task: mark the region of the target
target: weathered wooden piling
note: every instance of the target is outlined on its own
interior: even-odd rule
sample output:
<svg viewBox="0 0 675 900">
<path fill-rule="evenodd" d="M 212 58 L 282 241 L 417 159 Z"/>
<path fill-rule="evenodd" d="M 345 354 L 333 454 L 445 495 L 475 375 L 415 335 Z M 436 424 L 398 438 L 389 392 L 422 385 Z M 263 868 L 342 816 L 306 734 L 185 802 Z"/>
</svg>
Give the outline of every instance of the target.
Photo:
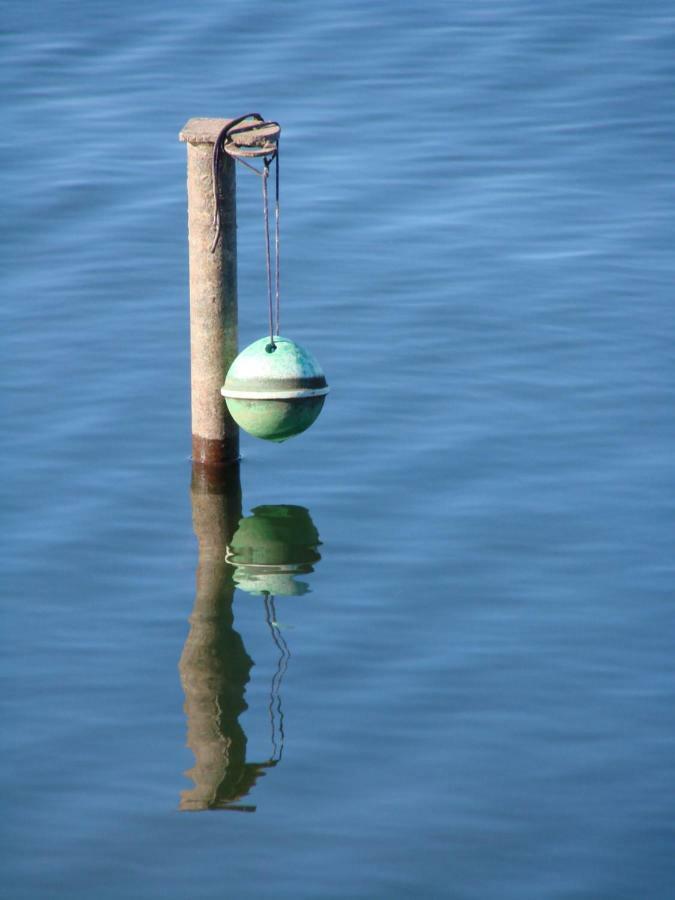
<svg viewBox="0 0 675 900">
<path fill-rule="evenodd" d="M 215 252 L 211 252 L 214 235 L 213 224 L 215 211 L 212 166 L 214 144 L 222 128 L 229 123 L 226 119 L 194 118 L 189 120 L 179 134 L 180 140 L 187 143 L 187 178 L 189 257 L 191 378 L 192 456 L 194 462 L 206 466 L 223 465 L 239 458 L 239 429 L 232 419 L 220 393 L 228 369 L 237 354 L 238 335 L 235 160 L 224 153 L 220 167 L 218 188 L 221 198 L 221 232 Z"/>
</svg>

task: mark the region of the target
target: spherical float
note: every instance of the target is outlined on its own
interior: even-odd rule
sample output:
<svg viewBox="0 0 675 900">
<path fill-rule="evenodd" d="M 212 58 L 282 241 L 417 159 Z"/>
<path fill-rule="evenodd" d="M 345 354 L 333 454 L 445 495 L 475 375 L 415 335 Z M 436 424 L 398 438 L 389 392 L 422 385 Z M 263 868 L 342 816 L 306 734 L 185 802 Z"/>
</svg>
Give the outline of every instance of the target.
<svg viewBox="0 0 675 900">
<path fill-rule="evenodd" d="M 295 580 L 297 575 L 312 573 L 314 564 L 321 558 L 317 548 L 320 544 L 319 534 L 308 512 L 304 507 L 288 505 L 263 505 L 253 509 L 250 515 L 240 520 L 239 525 L 227 549 L 226 561 L 235 568 L 234 579 L 238 588 L 252 594 L 267 593 L 278 596 L 302 595 L 308 591 L 307 582 Z"/>
<path fill-rule="evenodd" d="M 276 335 L 271 342 L 269 337 L 258 339 L 242 351 L 231 365 L 221 392 L 225 398 L 230 413 L 239 426 L 253 436 L 270 441 L 281 442 L 302 432 L 311 426 L 320 413 L 329 390 L 324 373 L 314 356 L 292 340 Z"/>
</svg>

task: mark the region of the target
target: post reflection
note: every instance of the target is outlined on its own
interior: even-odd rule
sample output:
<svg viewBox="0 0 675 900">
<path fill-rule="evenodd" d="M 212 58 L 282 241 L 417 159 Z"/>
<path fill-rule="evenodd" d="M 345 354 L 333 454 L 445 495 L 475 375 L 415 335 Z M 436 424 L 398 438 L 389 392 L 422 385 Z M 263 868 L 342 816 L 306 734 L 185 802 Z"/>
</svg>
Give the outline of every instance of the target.
<svg viewBox="0 0 675 900">
<path fill-rule="evenodd" d="M 259 506 L 243 519 L 239 469 L 237 464 L 217 475 L 194 465 L 191 486 L 193 525 L 199 546 L 195 600 L 190 622 L 190 629 L 179 664 L 187 721 L 187 744 L 195 756 L 195 766 L 186 773 L 195 785 L 181 793 L 180 810 L 224 809 L 253 812 L 256 807 L 242 802 L 262 775 L 281 760 L 284 741 L 284 727 L 280 687 L 291 654 L 276 621 L 275 597 L 304 594 L 309 586 L 297 577 L 311 572 L 318 559 L 319 536 L 307 510 L 298 506 Z M 247 738 L 238 719 L 247 708 L 245 692 L 253 662 L 234 626 L 233 604 L 235 588 L 264 597 L 262 612 L 279 655 L 268 708 L 271 730 L 272 755 L 261 762 L 247 762 Z"/>
</svg>

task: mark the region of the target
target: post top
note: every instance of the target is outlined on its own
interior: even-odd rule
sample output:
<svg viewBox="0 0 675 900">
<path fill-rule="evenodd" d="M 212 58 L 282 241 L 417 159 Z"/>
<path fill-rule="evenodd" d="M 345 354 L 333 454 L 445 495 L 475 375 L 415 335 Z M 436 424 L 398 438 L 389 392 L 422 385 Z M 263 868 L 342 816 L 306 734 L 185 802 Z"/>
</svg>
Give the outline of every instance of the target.
<svg viewBox="0 0 675 900">
<path fill-rule="evenodd" d="M 217 118 L 191 118 L 180 131 L 179 136 L 179 141 L 195 144 L 214 144 L 220 131 L 231 121 L 231 119 Z"/>
<path fill-rule="evenodd" d="M 236 123 L 228 133 L 226 151 L 230 156 L 241 157 L 274 157 L 277 152 L 281 128 L 277 122 L 264 120 L 257 114 L 251 114 L 234 120 L 230 119 L 193 118 L 188 121 L 179 135 L 179 139 L 193 144 L 201 144 L 214 145 L 221 131 L 231 123 Z"/>
</svg>

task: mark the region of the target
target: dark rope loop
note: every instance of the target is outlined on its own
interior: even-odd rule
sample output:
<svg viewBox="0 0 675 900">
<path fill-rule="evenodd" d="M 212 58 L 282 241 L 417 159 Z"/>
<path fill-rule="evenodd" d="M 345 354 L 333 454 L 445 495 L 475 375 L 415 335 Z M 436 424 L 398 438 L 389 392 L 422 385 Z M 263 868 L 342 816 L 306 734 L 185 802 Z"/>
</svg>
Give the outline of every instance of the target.
<svg viewBox="0 0 675 900">
<path fill-rule="evenodd" d="M 213 225 L 215 232 L 214 238 L 211 248 L 211 253 L 214 253 L 221 236 L 221 214 L 222 198 L 219 189 L 222 154 L 227 151 L 225 146 L 232 130 L 242 123 L 250 119 L 260 122 L 264 122 L 263 117 L 257 113 L 251 113 L 234 119 L 221 129 L 214 144 L 212 163 L 212 174 L 214 205 L 214 214 Z M 256 171 L 254 167 L 248 166 Z"/>
</svg>

